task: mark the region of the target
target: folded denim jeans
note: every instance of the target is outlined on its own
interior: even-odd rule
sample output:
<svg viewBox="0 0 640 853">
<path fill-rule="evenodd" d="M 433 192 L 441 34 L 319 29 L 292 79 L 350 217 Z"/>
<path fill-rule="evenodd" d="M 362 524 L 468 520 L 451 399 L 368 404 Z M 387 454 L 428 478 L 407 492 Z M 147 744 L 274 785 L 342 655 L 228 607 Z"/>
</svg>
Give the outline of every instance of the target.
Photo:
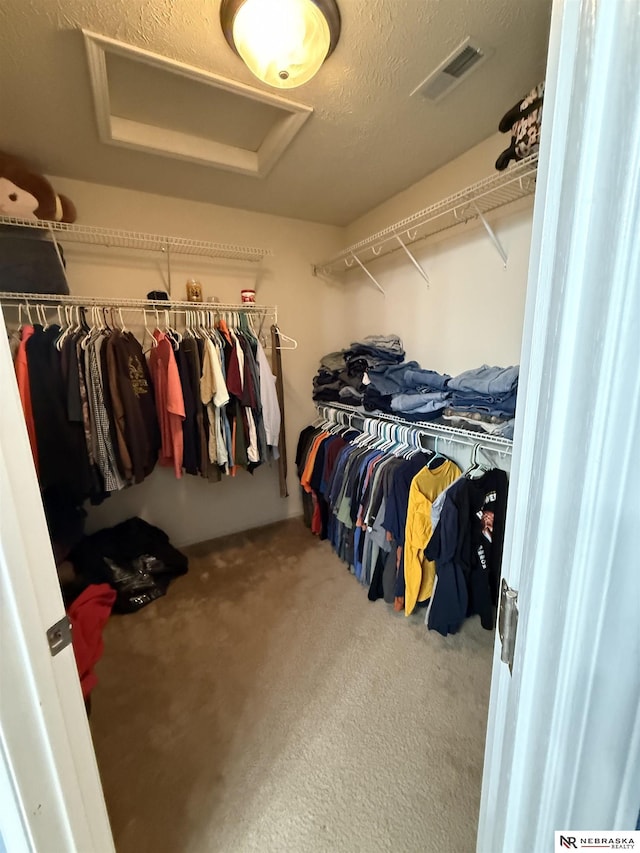
<svg viewBox="0 0 640 853">
<path fill-rule="evenodd" d="M 417 361 L 411 361 L 395 365 L 379 367 L 371 367 L 367 372 L 370 386 L 374 388 L 381 394 L 393 394 L 413 390 L 406 386 L 404 377 L 407 370 L 421 370 Z"/>
<path fill-rule="evenodd" d="M 514 416 L 517 396 L 516 389 L 502 395 L 495 395 L 454 392 L 451 395 L 451 404 L 452 409 L 488 412 L 490 414 L 510 418 Z"/>
<path fill-rule="evenodd" d="M 443 375 L 431 370 L 425 369 L 407 367 L 404 376 L 404 382 L 407 389 L 412 388 L 417 389 L 425 387 L 435 390 L 444 390 L 448 388 L 448 384 L 451 377 L 446 374 Z"/>
<path fill-rule="evenodd" d="M 519 369 L 518 365 L 505 368 L 482 365 L 481 367 L 466 371 L 450 379 L 449 384 L 449 389 L 465 392 L 472 392 L 477 394 L 502 395 L 514 390 L 518 381 Z"/>
<path fill-rule="evenodd" d="M 392 396 L 391 407 L 394 412 L 401 413 L 427 413 L 439 411 L 445 408 L 450 400 L 450 396 L 446 392 L 438 391 L 427 393 L 403 393 Z"/>
</svg>

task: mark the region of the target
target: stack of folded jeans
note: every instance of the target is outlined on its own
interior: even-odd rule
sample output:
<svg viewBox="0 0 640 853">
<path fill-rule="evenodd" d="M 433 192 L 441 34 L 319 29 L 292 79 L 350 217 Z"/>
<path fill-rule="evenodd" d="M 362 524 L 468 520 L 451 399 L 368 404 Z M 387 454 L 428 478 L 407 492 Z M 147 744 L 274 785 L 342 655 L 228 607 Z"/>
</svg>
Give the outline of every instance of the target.
<svg viewBox="0 0 640 853">
<path fill-rule="evenodd" d="M 347 349 L 328 354 L 321 359 L 321 366 L 313 382 L 313 399 L 317 401 L 338 402 L 362 407 L 367 411 L 394 414 L 411 421 L 435 421 L 512 438 L 519 370 L 518 366 L 502 368 L 485 365 L 462 373 L 455 377 L 421 368 L 417 361 L 403 362 L 405 352 L 398 336 L 370 336 L 354 343 Z"/>
<path fill-rule="evenodd" d="M 480 367 L 466 371 L 449 380 L 448 387 L 451 392 L 451 408 L 460 411 L 480 412 L 492 416 L 511 418 L 515 416 L 515 409 L 519 369 L 517 365 L 505 368 L 484 365 Z"/>
<path fill-rule="evenodd" d="M 371 411 L 376 410 L 396 414 L 410 420 L 431 420 L 439 416 L 451 399 L 447 386 L 450 377 L 431 370 L 423 370 L 417 362 L 413 361 L 386 367 L 370 368 L 364 381 L 368 383 L 364 396 L 364 408 Z"/>
<path fill-rule="evenodd" d="M 477 424 L 480 428 L 508 437 L 512 437 L 518 383 L 519 369 L 517 365 L 504 368 L 486 365 L 466 371 L 451 379 L 448 386 L 451 392 L 451 402 L 447 408 L 446 417 L 448 421 L 467 421 L 472 425 Z"/>
</svg>

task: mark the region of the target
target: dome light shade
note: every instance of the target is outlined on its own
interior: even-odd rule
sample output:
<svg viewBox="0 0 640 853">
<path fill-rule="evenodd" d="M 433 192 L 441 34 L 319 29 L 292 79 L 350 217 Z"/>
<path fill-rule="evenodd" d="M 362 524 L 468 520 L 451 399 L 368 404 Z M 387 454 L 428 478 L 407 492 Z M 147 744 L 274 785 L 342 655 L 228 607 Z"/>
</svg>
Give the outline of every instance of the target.
<svg viewBox="0 0 640 853">
<path fill-rule="evenodd" d="M 223 0 L 220 9 L 221 24 L 227 41 L 256 77 L 271 86 L 282 89 L 297 87 L 309 81 L 318 71 L 337 43 L 340 30 L 340 13 L 334 0 Z"/>
</svg>

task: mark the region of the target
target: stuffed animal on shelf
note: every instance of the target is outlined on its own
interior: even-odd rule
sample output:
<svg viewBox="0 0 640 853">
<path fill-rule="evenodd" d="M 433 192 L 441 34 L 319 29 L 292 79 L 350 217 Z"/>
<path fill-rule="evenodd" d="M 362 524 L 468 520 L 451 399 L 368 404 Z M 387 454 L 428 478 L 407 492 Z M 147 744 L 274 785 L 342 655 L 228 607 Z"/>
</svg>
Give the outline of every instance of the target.
<svg viewBox="0 0 640 853">
<path fill-rule="evenodd" d="M 22 158 L 0 151 L 0 216 L 19 221 L 11 223 L 0 223 L 0 291 L 53 294 L 69 294 L 69 289 L 62 249 L 48 231 L 29 226 L 28 222 L 37 220 L 72 223 L 76 220 L 76 207 L 67 197 L 57 194 L 46 178 L 34 172 Z"/>
<path fill-rule="evenodd" d="M 63 195 L 57 194 L 48 180 L 43 176 L 34 172 L 22 158 L 0 151 L 0 216 L 24 219 L 36 219 L 72 223 L 76 220 L 76 208 L 72 201 Z"/>
<path fill-rule="evenodd" d="M 538 151 L 543 107 L 544 87 L 544 81 L 531 90 L 525 97 L 511 108 L 503 117 L 498 127 L 501 133 L 511 132 L 511 142 L 508 148 L 500 154 L 495 165 L 497 170 L 504 170 L 511 160 L 519 161 Z"/>
</svg>

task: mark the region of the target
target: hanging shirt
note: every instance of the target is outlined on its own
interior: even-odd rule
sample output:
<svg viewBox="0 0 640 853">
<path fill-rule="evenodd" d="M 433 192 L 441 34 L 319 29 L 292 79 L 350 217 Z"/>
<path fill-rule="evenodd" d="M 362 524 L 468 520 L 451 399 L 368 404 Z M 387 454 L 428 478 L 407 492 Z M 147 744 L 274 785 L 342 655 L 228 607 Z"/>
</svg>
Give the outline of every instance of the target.
<svg viewBox="0 0 640 853">
<path fill-rule="evenodd" d="M 200 391 L 202 403 L 206 406 L 209 418 L 209 433 L 208 442 L 209 458 L 211 462 L 225 467 L 228 462 L 228 457 L 225 436 L 223 432 L 221 408 L 229 402 L 229 396 L 222 371 L 219 349 L 210 338 L 204 341 L 204 354 L 200 384 Z"/>
<path fill-rule="evenodd" d="M 33 415 L 27 358 L 26 346 L 28 341 L 34 333 L 34 327 L 30 325 L 23 325 L 21 331 L 21 335 L 16 353 L 14 365 L 19 394 L 23 410 L 34 463 L 37 471 L 38 467 L 38 453 L 35 424 Z"/>
<path fill-rule="evenodd" d="M 278 443 L 280 435 L 281 417 L 276 388 L 276 378 L 273 374 L 263 347 L 258 340 L 257 349 L 257 361 L 259 369 L 260 396 L 262 407 L 262 412 L 267 444 L 270 448 L 274 459 L 279 459 Z"/>
<path fill-rule="evenodd" d="M 230 459 L 229 453 L 227 429 L 228 424 L 224 410 L 230 399 L 224 374 L 224 358 L 221 341 L 215 336 L 211 341 L 213 348 L 213 370 L 215 381 L 215 391 L 213 399 L 214 409 L 214 426 L 216 438 L 216 461 L 219 466 L 228 471 Z"/>
<path fill-rule="evenodd" d="M 160 448 L 160 431 L 150 372 L 139 341 L 130 332 L 122 333 L 114 331 L 107 342 L 107 370 L 112 401 L 121 399 L 125 447 L 128 452 L 135 482 L 140 483 L 152 472 L 158 459 L 158 452 Z M 124 464 L 125 456 L 123 448 L 121 455 Z"/>
<path fill-rule="evenodd" d="M 103 378 L 100 370 L 99 349 L 103 342 L 101 337 L 89 344 L 85 350 L 88 384 L 88 391 L 91 425 L 93 453 L 94 457 L 97 462 L 104 481 L 104 487 L 107 492 L 117 491 L 125 487 L 125 483 L 120 476 L 115 457 L 109 429 L 109 420 L 104 401 L 103 388 Z"/>
<path fill-rule="evenodd" d="M 152 348 L 149 354 L 149 365 L 154 385 L 156 408 L 160 427 L 161 441 L 160 464 L 168 467 L 173 465 L 176 478 L 182 478 L 183 444 L 182 423 L 185 417 L 184 401 L 178 369 L 171 342 L 160 330 L 156 329 L 153 334 L 158 346 Z"/>
<path fill-rule="evenodd" d="M 123 477 L 127 482 L 131 482 L 133 475 L 133 468 L 131 456 L 125 438 L 125 422 L 124 407 L 118 386 L 116 357 L 113 348 L 113 342 L 118 335 L 114 334 L 106 342 L 101 351 L 101 358 L 104 364 L 103 377 L 105 383 L 108 387 L 112 413 L 113 437 L 117 450 L 117 455 L 120 462 L 120 470 Z M 81 382 L 84 380 L 81 373 Z"/>
<path fill-rule="evenodd" d="M 494 627 L 494 612 L 498 599 L 507 497 L 507 473 L 498 469 L 491 469 L 478 479 L 462 478 L 448 491 L 438 526 L 427 549 L 427 555 L 436 561 L 438 581 L 431 610 L 428 616 L 428 626 L 445 635 L 457 631 L 466 616 L 479 614 L 483 628 L 490 630 Z"/>
<path fill-rule="evenodd" d="M 196 402 L 195 411 L 195 428 L 194 444 L 196 455 L 196 466 L 202 476 L 207 476 L 207 461 L 208 457 L 206 445 L 207 441 L 204 426 L 203 406 L 200 395 L 201 362 L 197 342 L 194 338 L 185 337 L 179 347 L 186 360 L 192 392 Z"/>
<path fill-rule="evenodd" d="M 288 496 L 287 481 L 287 458 L 284 413 L 284 399 L 283 376 L 280 343 L 280 335 L 277 326 L 272 325 L 271 329 L 272 351 L 272 358 L 275 375 L 276 391 L 281 417 L 280 439 L 278 448 L 279 452 L 278 466 L 279 470 L 280 490 L 280 495 L 284 497 Z"/>
<path fill-rule="evenodd" d="M 431 507 L 438 495 L 461 475 L 460 469 L 451 460 L 446 460 L 442 465 L 432 470 L 425 466 L 413 479 L 410 487 L 405 534 L 404 565 L 405 595 L 405 615 L 411 614 L 417 602 L 426 601 L 431 596 L 436 569 L 435 563 L 426 559 L 424 553 L 432 534 Z"/>
<path fill-rule="evenodd" d="M 45 330 L 37 324 L 26 346 L 30 389 L 38 452 L 38 467 L 40 486 L 43 491 L 50 487 L 62 488 L 75 500 L 83 500 L 90 492 L 89 466 L 85 446 L 82 424 L 70 422 L 67 413 L 66 389 L 60 363 L 60 354 L 54 345 L 61 332 L 60 326 L 54 325 Z"/>
<path fill-rule="evenodd" d="M 183 466 L 187 474 L 198 475 L 198 462 L 196 446 L 196 407 L 200 397 L 195 398 L 191 387 L 190 372 L 187 358 L 181 344 L 175 354 L 184 402 L 185 417 L 182 423 L 183 439 Z"/>
<path fill-rule="evenodd" d="M 243 405 L 243 415 L 246 425 L 247 451 L 247 458 L 249 463 L 255 463 L 260 462 L 258 446 L 257 432 L 254 417 L 250 407 L 250 400 L 248 396 L 245 396 L 245 389 L 249 395 L 249 387 L 245 388 L 245 355 L 242 347 L 234 330 L 229 331 L 235 346 L 235 352 L 238 364 L 239 380 L 241 391 L 240 398 Z"/>
</svg>

